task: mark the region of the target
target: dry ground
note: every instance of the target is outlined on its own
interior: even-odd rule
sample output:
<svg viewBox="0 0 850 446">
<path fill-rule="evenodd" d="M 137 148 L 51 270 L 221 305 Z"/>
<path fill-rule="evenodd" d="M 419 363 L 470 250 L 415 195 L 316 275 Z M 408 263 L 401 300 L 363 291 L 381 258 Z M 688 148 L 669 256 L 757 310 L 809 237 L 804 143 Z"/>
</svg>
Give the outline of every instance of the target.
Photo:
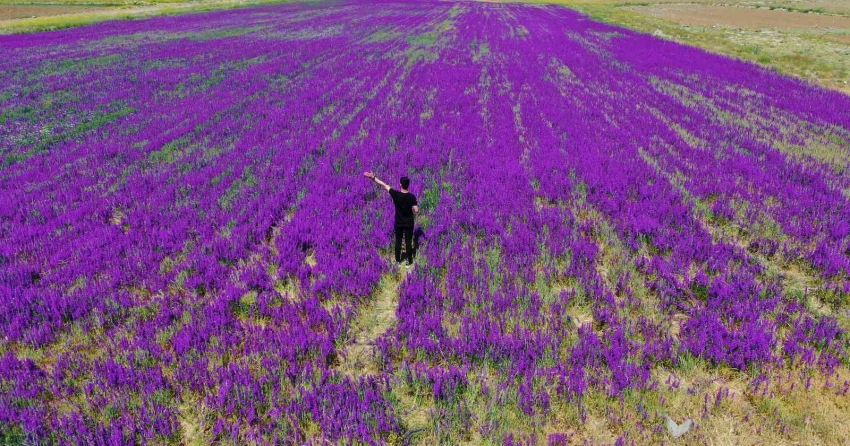
<svg viewBox="0 0 850 446">
<path fill-rule="evenodd" d="M 691 26 L 714 26 L 733 27 L 753 29 L 765 28 L 782 29 L 834 29 L 846 31 L 850 29 L 850 17 L 774 9 L 755 8 L 731 6 L 716 6 L 696 4 L 656 4 L 647 6 L 631 6 L 626 9 L 636 12 L 674 21 L 681 24 Z"/>
<path fill-rule="evenodd" d="M 107 7 L 80 5 L 39 5 L 9 4 L 11 5 L 0 4 L 0 21 L 48 16 L 52 16 L 79 13 L 89 13 L 107 11 L 113 8 Z"/>
</svg>

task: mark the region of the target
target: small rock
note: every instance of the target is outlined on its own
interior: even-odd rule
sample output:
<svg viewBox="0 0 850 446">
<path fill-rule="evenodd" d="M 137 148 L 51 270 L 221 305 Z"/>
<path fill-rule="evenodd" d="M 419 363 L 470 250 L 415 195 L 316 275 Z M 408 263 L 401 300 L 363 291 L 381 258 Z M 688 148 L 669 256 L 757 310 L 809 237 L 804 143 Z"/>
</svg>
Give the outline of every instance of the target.
<svg viewBox="0 0 850 446">
<path fill-rule="evenodd" d="M 665 416 L 665 420 L 667 429 L 673 438 L 678 438 L 680 437 L 692 429 L 694 422 L 690 419 L 685 420 L 682 424 L 678 424 L 672 420 L 669 416 Z"/>
</svg>

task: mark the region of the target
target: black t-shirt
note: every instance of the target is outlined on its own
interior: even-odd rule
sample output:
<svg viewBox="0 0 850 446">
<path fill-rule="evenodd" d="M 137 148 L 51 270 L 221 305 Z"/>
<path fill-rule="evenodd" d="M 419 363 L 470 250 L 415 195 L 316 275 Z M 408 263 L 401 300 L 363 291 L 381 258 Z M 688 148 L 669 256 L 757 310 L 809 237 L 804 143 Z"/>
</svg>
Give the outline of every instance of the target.
<svg viewBox="0 0 850 446">
<path fill-rule="evenodd" d="M 414 214 L 412 208 L 418 204 L 415 195 L 411 193 L 404 193 L 394 189 L 390 189 L 389 192 L 392 198 L 395 208 L 395 227 L 414 227 Z"/>
</svg>

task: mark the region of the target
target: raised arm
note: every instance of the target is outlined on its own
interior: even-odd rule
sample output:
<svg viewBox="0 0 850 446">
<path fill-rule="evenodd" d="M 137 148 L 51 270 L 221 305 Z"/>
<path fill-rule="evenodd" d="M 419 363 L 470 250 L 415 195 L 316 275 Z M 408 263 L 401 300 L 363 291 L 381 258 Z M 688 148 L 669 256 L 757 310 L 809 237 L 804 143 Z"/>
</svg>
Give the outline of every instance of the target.
<svg viewBox="0 0 850 446">
<path fill-rule="evenodd" d="M 368 172 L 364 172 L 364 176 L 371 179 L 380 186 L 386 190 L 388 191 L 392 188 L 389 185 L 377 178 L 375 174 L 373 172 L 367 171 Z"/>
</svg>

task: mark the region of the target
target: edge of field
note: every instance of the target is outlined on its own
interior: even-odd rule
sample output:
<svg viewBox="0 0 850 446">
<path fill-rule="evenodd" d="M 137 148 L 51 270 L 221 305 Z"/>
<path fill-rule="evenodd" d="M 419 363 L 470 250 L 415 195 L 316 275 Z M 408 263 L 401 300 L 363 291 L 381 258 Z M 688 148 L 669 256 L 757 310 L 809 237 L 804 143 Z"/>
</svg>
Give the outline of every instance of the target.
<svg viewBox="0 0 850 446">
<path fill-rule="evenodd" d="M 12 0 L 0 0 L 0 6 L 85 6 L 100 7 L 95 11 L 48 15 L 23 18 L 0 20 L 0 35 L 22 34 L 63 29 L 86 25 L 113 20 L 123 20 L 142 19 L 151 17 L 244 8 L 265 5 L 299 2 L 304 3 L 318 3 L 318 0 L 218 0 L 198 2 L 166 1 L 159 1 L 152 3 L 115 3 L 107 2 L 87 3 L 75 1 L 60 1 L 47 3 L 33 2 L 19 2 Z"/>
<path fill-rule="evenodd" d="M 847 16 L 844 12 L 819 9 L 800 9 L 789 6 L 785 0 L 767 0 L 757 5 L 739 0 L 712 1 L 704 0 L 494 0 L 529 3 L 561 5 L 588 15 L 592 19 L 614 25 L 739 59 L 777 70 L 781 73 L 804 79 L 824 87 L 850 94 L 850 58 L 836 50 L 843 45 L 838 39 L 850 39 L 850 29 L 828 30 L 817 28 L 778 29 L 769 27 L 755 28 L 743 28 L 730 25 L 696 26 L 678 22 L 671 18 L 663 18 L 628 9 L 638 6 L 716 6 L 732 8 L 738 11 L 750 10 L 757 11 L 766 9 L 825 16 Z"/>
</svg>

